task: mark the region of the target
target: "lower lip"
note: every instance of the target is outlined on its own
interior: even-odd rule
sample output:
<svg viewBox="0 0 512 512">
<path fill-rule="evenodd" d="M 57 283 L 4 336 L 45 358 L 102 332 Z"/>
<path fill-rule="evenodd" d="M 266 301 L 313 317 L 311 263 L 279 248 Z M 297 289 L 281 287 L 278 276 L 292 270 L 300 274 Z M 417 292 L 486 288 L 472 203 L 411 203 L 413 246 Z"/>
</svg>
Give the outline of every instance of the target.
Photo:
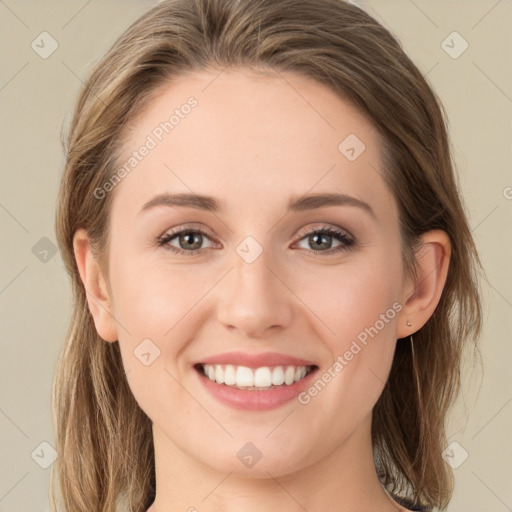
<svg viewBox="0 0 512 512">
<path fill-rule="evenodd" d="M 267 390 L 243 390 L 223 384 L 219 384 L 210 380 L 198 370 L 194 369 L 205 387 L 216 399 L 232 408 L 249 411 L 264 411 L 277 408 L 288 402 L 298 396 L 309 384 L 314 375 L 318 369 L 315 367 L 307 376 L 291 385 L 283 385 Z"/>
</svg>

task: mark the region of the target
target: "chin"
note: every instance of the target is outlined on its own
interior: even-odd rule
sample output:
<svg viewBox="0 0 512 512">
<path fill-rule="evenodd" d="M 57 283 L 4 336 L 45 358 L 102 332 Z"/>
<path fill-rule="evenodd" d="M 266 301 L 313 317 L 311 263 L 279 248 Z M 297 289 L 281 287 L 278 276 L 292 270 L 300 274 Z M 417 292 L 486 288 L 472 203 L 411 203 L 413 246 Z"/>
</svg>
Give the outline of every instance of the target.
<svg viewBox="0 0 512 512">
<path fill-rule="evenodd" d="M 305 454 L 310 453 L 312 447 L 286 446 L 287 451 L 283 451 L 282 443 L 272 443 L 262 437 L 260 443 L 251 441 L 243 442 L 237 440 L 230 443 L 234 447 L 214 453 L 210 453 L 208 459 L 204 458 L 205 453 L 198 454 L 205 465 L 209 466 L 216 471 L 226 474 L 231 473 L 232 476 L 244 478 L 256 478 L 267 479 L 271 476 L 276 477 L 292 474 L 307 466 L 312 462 L 307 460 Z"/>
</svg>

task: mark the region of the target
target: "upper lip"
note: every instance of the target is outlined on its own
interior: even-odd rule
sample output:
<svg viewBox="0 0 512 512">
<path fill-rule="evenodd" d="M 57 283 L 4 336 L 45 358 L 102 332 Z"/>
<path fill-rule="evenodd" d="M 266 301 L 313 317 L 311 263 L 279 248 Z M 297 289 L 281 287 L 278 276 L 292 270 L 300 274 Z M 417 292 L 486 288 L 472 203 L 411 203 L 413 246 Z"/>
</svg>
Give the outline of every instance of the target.
<svg viewBox="0 0 512 512">
<path fill-rule="evenodd" d="M 312 362 L 307 360 L 288 355 L 275 352 L 268 352 L 256 354 L 251 354 L 240 352 L 227 352 L 206 358 L 196 362 L 195 364 L 229 364 L 237 366 L 242 366 L 254 368 L 269 366 L 316 366 Z"/>
</svg>

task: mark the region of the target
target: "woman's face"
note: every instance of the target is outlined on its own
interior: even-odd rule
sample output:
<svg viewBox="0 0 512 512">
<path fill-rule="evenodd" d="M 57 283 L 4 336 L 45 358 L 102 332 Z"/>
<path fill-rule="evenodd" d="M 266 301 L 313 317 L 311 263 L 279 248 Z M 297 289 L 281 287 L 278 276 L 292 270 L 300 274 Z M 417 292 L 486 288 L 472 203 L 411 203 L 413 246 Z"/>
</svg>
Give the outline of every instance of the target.
<svg viewBox="0 0 512 512">
<path fill-rule="evenodd" d="M 119 183 L 108 184 L 96 195 L 114 194 L 110 220 L 109 279 L 111 306 L 127 378 L 137 402 L 152 421 L 156 445 L 170 456 L 178 453 L 215 470 L 253 476 L 282 475 L 299 470 L 333 454 L 351 437 L 369 442 L 371 411 L 382 391 L 390 369 L 397 337 L 404 336 L 405 318 L 399 314 L 410 291 L 403 278 L 397 206 L 385 184 L 375 129 L 361 114 L 326 87 L 294 73 L 263 75 L 247 69 L 184 76 L 165 89 L 131 125 L 120 162 Z M 174 201 L 176 194 L 207 196 L 212 199 Z M 322 194 L 339 194 L 338 200 L 307 199 Z M 211 362 L 205 371 L 222 384 L 203 376 L 200 363 Z M 274 382 L 270 390 L 236 388 L 248 386 L 267 387 Z M 296 384 L 277 383 L 298 377 Z"/>
</svg>

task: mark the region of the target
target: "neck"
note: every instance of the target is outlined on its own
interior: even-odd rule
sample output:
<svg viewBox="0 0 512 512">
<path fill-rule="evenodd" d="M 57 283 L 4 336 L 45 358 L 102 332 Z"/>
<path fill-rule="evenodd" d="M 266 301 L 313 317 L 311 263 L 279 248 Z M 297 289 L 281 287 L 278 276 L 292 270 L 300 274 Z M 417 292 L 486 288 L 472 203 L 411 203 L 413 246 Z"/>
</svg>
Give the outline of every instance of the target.
<svg viewBox="0 0 512 512">
<path fill-rule="evenodd" d="M 352 435 L 323 458 L 290 474 L 276 476 L 277 470 L 269 470 L 255 478 L 238 475 L 235 469 L 228 468 L 224 471 L 219 471 L 191 457 L 179 449 L 161 430 L 153 426 L 156 478 L 156 500 L 147 512 L 166 512 L 170 510 L 180 510 L 192 512 L 261 512 L 263 505 L 266 510 L 322 512 L 329 510 L 340 512 L 376 512 L 395 512 L 403 509 L 384 490 L 376 473 L 370 436 L 371 416 L 369 416 Z"/>
</svg>

